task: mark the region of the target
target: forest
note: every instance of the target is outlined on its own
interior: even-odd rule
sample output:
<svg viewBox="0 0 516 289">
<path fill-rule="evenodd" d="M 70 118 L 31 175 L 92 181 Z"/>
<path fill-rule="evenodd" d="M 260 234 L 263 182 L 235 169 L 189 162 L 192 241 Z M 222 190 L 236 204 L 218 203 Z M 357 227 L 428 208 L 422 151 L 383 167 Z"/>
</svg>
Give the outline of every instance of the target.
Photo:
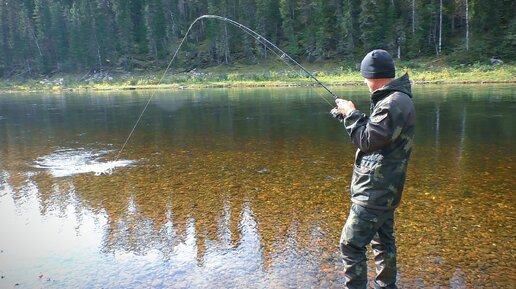
<svg viewBox="0 0 516 289">
<path fill-rule="evenodd" d="M 2 0 L 0 7 L 0 78 L 27 77 L 103 69 L 116 69 L 127 71 L 138 69 L 164 69 L 193 20 L 204 14 L 214 14 L 227 17 L 251 28 L 283 49 L 290 55 L 301 62 L 341 61 L 351 63 L 358 61 L 369 50 L 379 48 L 387 49 L 394 57 L 407 60 L 427 57 L 442 58 L 454 65 L 488 61 L 491 56 L 510 63 L 516 59 L 516 1 L 508 0 L 264 0 Z M 203 20 L 193 27 L 181 50 L 180 65 L 186 68 L 228 65 L 236 63 L 255 64 L 272 55 L 260 42 L 222 21 Z"/>
</svg>

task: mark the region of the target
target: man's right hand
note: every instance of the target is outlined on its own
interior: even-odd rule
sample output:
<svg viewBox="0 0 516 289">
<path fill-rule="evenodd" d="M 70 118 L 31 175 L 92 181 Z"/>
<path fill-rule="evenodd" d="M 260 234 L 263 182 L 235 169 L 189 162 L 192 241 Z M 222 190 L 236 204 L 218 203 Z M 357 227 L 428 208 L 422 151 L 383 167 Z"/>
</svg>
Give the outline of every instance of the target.
<svg viewBox="0 0 516 289">
<path fill-rule="evenodd" d="M 356 110 L 355 106 L 353 103 L 353 102 L 338 98 L 334 101 L 336 102 L 338 111 L 345 117 L 355 110 Z"/>
<path fill-rule="evenodd" d="M 341 122 L 345 121 L 344 120 L 344 117 L 342 113 L 339 111 L 337 107 L 333 108 L 330 112 L 330 114 L 336 119 Z"/>
</svg>

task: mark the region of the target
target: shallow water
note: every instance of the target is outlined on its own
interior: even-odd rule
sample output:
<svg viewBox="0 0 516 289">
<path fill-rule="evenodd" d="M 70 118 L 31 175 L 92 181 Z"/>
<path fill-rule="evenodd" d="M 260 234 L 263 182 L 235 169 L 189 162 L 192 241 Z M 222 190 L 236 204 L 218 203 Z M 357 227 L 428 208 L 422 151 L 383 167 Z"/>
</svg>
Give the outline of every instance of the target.
<svg viewBox="0 0 516 289">
<path fill-rule="evenodd" d="M 253 89 L 86 93 L 80 94 L 13 94 L 0 96 L 0 288 L 63 288 L 340 288 L 343 280 L 338 241 L 349 207 L 348 192 L 354 149 L 341 125 L 328 116 L 329 106 L 312 89 Z M 399 284 L 403 288 L 511 288 L 516 281 L 513 241 L 515 218 L 514 168 L 516 135 L 514 86 L 415 86 L 417 117 L 416 139 L 401 207 L 397 210 L 396 223 L 399 258 Z M 111 175 L 95 175 L 99 168 L 113 160 L 150 95 L 154 94 L 153 101 Z M 365 87 L 335 89 L 338 94 L 351 99 L 364 111 L 368 109 L 368 97 Z"/>
</svg>

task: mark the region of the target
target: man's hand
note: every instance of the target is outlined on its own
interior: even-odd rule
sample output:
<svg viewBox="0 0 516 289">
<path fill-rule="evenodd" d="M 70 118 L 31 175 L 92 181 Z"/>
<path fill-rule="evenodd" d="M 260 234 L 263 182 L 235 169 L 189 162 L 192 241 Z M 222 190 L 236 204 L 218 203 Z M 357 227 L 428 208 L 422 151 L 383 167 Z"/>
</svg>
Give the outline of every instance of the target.
<svg viewBox="0 0 516 289">
<path fill-rule="evenodd" d="M 356 110 L 355 106 L 353 103 L 353 102 L 337 98 L 335 101 L 337 105 L 337 110 L 345 117 L 350 113 L 355 110 Z"/>
<path fill-rule="evenodd" d="M 344 121 L 344 115 L 339 111 L 337 107 L 333 108 L 330 112 L 331 115 L 340 122 L 343 123 Z"/>
<path fill-rule="evenodd" d="M 355 110 L 355 108 L 354 104 L 350 101 L 345 100 L 337 98 L 335 101 L 337 105 L 337 107 L 333 108 L 330 112 L 331 115 L 335 118 L 341 122 L 344 122 L 345 117 L 350 113 Z"/>
</svg>

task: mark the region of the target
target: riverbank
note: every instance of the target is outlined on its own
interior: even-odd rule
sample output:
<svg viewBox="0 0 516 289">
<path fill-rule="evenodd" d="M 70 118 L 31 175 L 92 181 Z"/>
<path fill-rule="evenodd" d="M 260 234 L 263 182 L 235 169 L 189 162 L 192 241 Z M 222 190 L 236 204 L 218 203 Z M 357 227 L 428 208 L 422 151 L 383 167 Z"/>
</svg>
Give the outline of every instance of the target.
<svg viewBox="0 0 516 289">
<path fill-rule="evenodd" d="M 50 77 L 42 77 L 31 79 L 18 78 L 0 79 L 0 91 L 38 91 L 51 90 L 55 91 L 64 90 L 119 90 L 154 89 L 174 89 L 228 87 L 271 87 L 312 86 L 317 84 L 300 69 L 290 68 L 281 62 L 271 62 L 260 65 L 223 65 L 202 69 L 194 69 L 187 71 L 179 71 L 169 70 L 163 78 L 164 70 L 156 71 L 137 70 L 130 72 L 109 69 L 94 71 L 84 74 L 55 74 Z M 435 63 L 397 62 L 398 76 L 405 72 L 409 73 L 412 80 L 415 84 L 470 84 L 493 83 L 516 83 L 516 65 L 512 64 L 495 65 L 483 65 L 479 64 L 459 66 L 446 66 Z M 302 64 L 316 77 L 327 86 L 340 86 L 361 85 L 363 80 L 357 67 L 346 67 L 333 63 L 322 64 Z"/>
</svg>

